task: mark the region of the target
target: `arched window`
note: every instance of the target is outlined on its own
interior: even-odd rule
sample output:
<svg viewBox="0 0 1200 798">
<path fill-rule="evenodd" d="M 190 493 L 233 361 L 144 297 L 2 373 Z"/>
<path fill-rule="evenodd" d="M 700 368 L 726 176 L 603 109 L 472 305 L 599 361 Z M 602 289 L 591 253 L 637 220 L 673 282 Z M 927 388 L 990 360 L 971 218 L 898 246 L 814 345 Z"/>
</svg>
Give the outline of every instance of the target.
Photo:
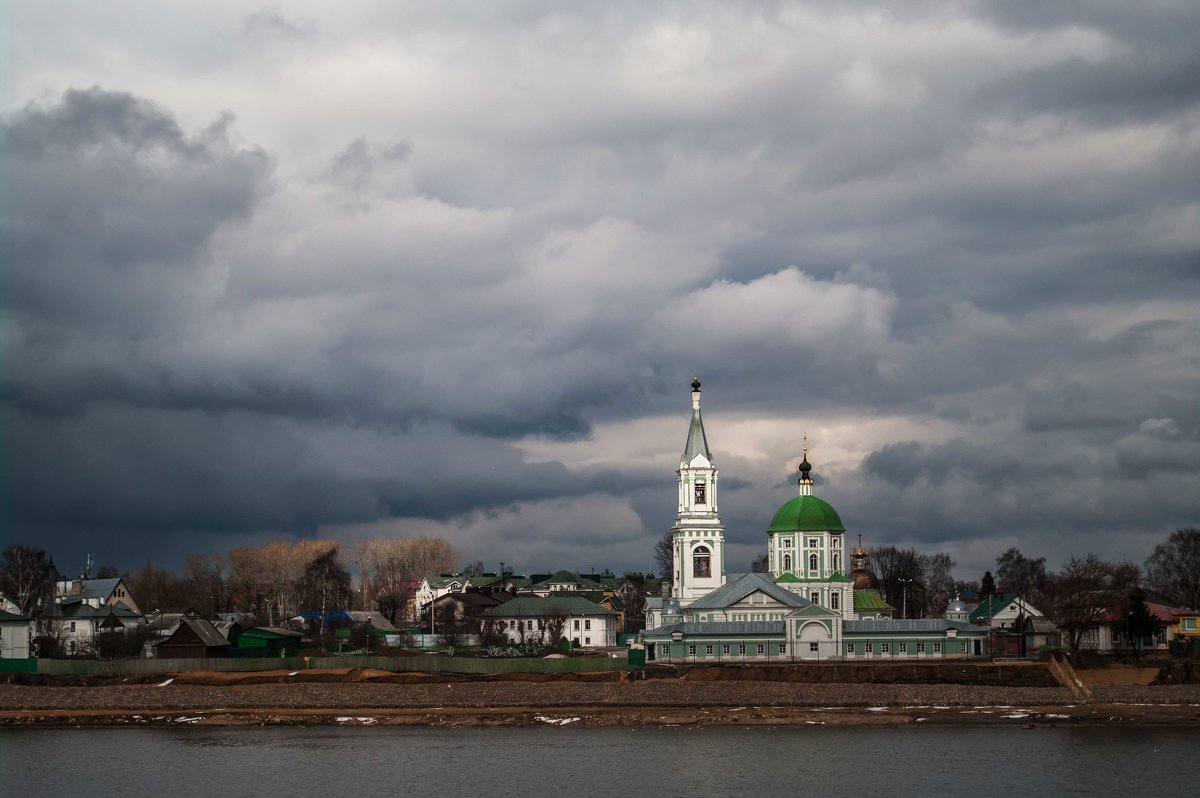
<svg viewBox="0 0 1200 798">
<path fill-rule="evenodd" d="M 840 570 L 840 555 L 835 552 L 832 556 L 832 569 L 836 572 Z"/>
<path fill-rule="evenodd" d="M 840 609 L 840 593 L 835 591 L 831 593 L 831 609 L 836 610 Z"/>
<path fill-rule="evenodd" d="M 790 571 L 792 567 L 792 559 L 790 554 L 785 554 L 783 558 L 783 571 Z"/>
<path fill-rule="evenodd" d="M 694 486 L 694 504 L 699 505 L 704 505 L 706 502 L 706 483 L 702 480 L 698 480 Z"/>
<path fill-rule="evenodd" d="M 815 571 L 818 567 L 818 556 L 815 554 L 811 554 L 809 557 L 809 569 Z"/>
<path fill-rule="evenodd" d="M 704 546 L 698 546 L 693 551 L 693 576 L 698 578 L 711 576 L 711 563 L 710 552 L 708 548 Z"/>
</svg>

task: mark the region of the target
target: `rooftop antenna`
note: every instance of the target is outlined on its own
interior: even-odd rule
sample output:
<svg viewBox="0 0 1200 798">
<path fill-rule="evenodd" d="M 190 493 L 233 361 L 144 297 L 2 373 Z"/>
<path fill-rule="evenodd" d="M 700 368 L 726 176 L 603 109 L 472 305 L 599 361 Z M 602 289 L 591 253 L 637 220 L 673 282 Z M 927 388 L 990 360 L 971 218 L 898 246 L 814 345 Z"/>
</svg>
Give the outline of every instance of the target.
<svg viewBox="0 0 1200 798">
<path fill-rule="evenodd" d="M 93 559 L 92 554 L 88 553 L 79 578 L 91 580 L 92 574 Z"/>
</svg>

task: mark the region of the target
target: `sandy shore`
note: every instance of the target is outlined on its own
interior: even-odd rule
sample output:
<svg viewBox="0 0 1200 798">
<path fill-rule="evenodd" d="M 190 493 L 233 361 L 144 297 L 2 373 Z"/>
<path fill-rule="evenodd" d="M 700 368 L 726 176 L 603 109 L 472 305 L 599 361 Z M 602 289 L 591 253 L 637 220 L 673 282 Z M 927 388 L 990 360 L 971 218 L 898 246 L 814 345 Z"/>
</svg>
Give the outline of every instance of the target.
<svg viewBox="0 0 1200 798">
<path fill-rule="evenodd" d="M 527 726 L 544 724 L 584 726 L 705 725 L 955 725 L 1010 724 L 1023 725 L 1110 724 L 1200 726 L 1200 685 L 1119 686 L 1097 689 L 1091 701 L 1077 701 L 1064 688 L 961 685 L 800 684 L 764 682 L 699 682 L 686 680 L 513 682 L 481 681 L 405 684 L 358 676 L 355 681 L 303 681 L 305 673 L 279 673 L 273 683 L 241 684 L 220 675 L 217 685 L 191 674 L 148 684 L 108 684 L 101 686 L 0 685 L 0 726 L 175 725 Z"/>
</svg>

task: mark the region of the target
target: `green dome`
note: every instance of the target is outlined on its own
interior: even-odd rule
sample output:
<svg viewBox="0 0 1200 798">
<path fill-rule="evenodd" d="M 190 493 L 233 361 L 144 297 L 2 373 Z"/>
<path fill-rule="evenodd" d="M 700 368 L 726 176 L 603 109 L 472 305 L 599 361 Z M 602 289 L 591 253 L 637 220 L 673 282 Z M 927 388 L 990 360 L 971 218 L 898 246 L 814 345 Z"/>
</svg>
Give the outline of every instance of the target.
<svg viewBox="0 0 1200 798">
<path fill-rule="evenodd" d="M 828 502 L 811 495 L 802 495 L 794 498 L 783 505 L 776 513 L 767 532 L 780 532 L 801 531 L 805 532 L 826 531 L 844 532 L 845 529 L 836 510 Z"/>
</svg>

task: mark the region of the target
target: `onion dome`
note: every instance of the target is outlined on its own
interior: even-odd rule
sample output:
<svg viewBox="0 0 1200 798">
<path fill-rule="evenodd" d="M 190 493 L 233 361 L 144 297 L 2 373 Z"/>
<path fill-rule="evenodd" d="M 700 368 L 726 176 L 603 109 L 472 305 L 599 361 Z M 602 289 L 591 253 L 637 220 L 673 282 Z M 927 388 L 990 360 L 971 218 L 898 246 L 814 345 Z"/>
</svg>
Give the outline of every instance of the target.
<svg viewBox="0 0 1200 798">
<path fill-rule="evenodd" d="M 828 502 L 811 495 L 801 495 L 792 499 L 778 509 L 767 532 L 786 532 L 797 531 L 810 532 L 821 531 L 844 532 L 845 528 L 837 512 Z"/>
</svg>

